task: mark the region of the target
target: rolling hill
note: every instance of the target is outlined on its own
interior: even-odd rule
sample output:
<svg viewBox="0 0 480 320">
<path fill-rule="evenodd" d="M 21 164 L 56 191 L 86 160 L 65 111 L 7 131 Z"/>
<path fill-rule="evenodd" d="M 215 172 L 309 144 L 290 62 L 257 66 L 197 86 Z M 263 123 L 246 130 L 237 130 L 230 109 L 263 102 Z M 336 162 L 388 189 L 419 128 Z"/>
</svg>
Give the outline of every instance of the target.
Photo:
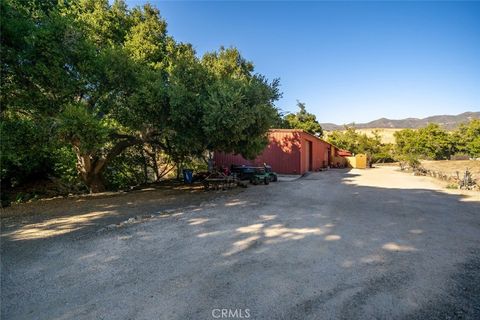
<svg viewBox="0 0 480 320">
<path fill-rule="evenodd" d="M 410 128 L 415 129 L 423 127 L 430 123 L 436 123 L 448 130 L 454 129 L 462 123 L 468 122 L 470 120 L 476 118 L 480 119 L 480 112 L 466 112 L 458 115 L 437 115 L 421 119 L 417 118 L 409 118 L 397 120 L 382 118 L 366 123 L 355 123 L 355 127 L 359 129 L 387 128 L 390 129 L 399 129 Z M 340 130 L 344 130 L 344 125 L 339 125 L 331 123 L 321 123 L 322 128 L 327 131 Z M 347 125 L 351 126 L 353 123 Z"/>
</svg>

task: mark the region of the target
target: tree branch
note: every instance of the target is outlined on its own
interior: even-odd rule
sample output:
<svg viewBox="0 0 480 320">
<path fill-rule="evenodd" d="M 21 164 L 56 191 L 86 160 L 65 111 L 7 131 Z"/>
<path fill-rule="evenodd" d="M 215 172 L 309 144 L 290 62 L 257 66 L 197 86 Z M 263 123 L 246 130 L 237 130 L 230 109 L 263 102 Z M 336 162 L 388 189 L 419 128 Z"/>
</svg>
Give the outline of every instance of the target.
<svg viewBox="0 0 480 320">
<path fill-rule="evenodd" d="M 143 143 L 143 140 L 137 138 L 133 136 L 126 136 L 125 134 L 125 139 L 118 142 L 111 149 L 106 156 L 102 157 L 95 161 L 94 168 L 94 173 L 100 173 L 104 166 L 121 153 L 127 148 L 134 145 Z"/>
</svg>

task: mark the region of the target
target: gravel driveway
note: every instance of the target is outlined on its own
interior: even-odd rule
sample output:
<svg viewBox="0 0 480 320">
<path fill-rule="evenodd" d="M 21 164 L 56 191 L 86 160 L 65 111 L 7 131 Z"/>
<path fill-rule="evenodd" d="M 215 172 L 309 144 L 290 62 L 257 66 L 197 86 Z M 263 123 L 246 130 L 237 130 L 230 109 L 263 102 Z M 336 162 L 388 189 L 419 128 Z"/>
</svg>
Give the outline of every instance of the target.
<svg viewBox="0 0 480 320">
<path fill-rule="evenodd" d="M 480 196 L 472 194 L 466 195 L 448 193 L 427 177 L 415 177 L 385 167 L 366 170 L 334 170 L 312 174 L 298 180 L 250 187 L 241 191 L 218 192 L 219 197 L 200 198 L 185 205 L 185 198 L 171 199 L 168 212 L 162 211 L 165 204 L 148 201 L 118 200 L 115 207 L 99 206 L 93 211 L 85 211 L 72 201 L 73 215 L 37 218 L 32 222 L 27 217 L 18 222 L 3 219 L 1 258 L 1 319 L 214 319 L 221 318 L 288 319 L 480 319 Z M 120 221 L 98 220 L 98 215 L 117 214 L 120 220 L 129 222 L 118 225 Z"/>
</svg>

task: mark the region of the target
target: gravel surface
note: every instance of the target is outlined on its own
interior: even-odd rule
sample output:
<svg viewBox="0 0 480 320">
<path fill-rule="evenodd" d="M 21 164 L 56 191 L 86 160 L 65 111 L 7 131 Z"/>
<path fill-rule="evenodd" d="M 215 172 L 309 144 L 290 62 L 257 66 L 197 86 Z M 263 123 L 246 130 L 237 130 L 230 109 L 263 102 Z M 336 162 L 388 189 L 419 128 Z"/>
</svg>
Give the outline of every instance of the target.
<svg viewBox="0 0 480 320">
<path fill-rule="evenodd" d="M 30 214 L 2 219 L 1 252 L 1 319 L 220 319 L 224 308 L 238 318 L 271 319 L 480 319 L 480 195 L 474 193 L 446 192 L 428 177 L 416 177 L 398 172 L 392 166 L 365 170 L 333 170 L 311 174 L 301 179 L 222 192 L 161 195 L 158 191 L 130 194 L 111 199 L 69 200 L 61 201 L 30 208 Z"/>
</svg>

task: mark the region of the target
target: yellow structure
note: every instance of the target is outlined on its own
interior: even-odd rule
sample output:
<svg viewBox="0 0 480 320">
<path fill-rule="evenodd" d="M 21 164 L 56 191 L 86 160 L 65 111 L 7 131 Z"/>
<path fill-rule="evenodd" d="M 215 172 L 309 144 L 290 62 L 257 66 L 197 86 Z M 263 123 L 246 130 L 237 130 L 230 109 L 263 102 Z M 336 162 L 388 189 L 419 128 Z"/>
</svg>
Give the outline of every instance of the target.
<svg viewBox="0 0 480 320">
<path fill-rule="evenodd" d="M 353 168 L 364 169 L 367 167 L 367 159 L 366 154 L 357 154 L 357 155 L 349 157 L 346 157 L 347 162 L 349 167 Z"/>
</svg>

